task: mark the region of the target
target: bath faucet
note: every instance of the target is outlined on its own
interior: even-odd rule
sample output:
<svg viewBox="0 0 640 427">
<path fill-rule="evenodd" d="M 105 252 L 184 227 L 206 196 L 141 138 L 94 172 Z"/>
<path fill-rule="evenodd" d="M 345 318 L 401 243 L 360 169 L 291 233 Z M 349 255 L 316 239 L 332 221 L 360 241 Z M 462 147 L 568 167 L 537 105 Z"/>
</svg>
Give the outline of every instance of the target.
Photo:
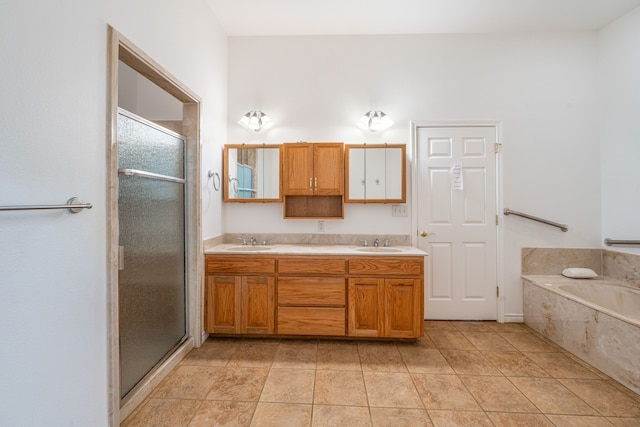
<svg viewBox="0 0 640 427">
<path fill-rule="evenodd" d="M 257 241 L 255 237 L 253 236 L 251 236 L 250 239 L 252 246 L 256 246 L 257 245 Z"/>
<path fill-rule="evenodd" d="M 378 247 L 379 245 L 379 240 L 380 239 L 376 238 L 373 243 L 374 248 L 375 247 Z"/>
<path fill-rule="evenodd" d="M 364 242 L 363 243 L 362 247 L 363 246 L 364 247 L 368 247 L 368 241 L 365 239 L 359 239 L 358 241 Z"/>
<path fill-rule="evenodd" d="M 383 246 L 385 247 L 389 247 L 391 242 L 396 240 L 394 239 L 386 239 L 384 242 Z"/>
<path fill-rule="evenodd" d="M 247 244 L 247 242 L 245 238 L 243 237 L 238 237 L 237 239 L 242 241 L 242 246 L 246 246 Z"/>
</svg>

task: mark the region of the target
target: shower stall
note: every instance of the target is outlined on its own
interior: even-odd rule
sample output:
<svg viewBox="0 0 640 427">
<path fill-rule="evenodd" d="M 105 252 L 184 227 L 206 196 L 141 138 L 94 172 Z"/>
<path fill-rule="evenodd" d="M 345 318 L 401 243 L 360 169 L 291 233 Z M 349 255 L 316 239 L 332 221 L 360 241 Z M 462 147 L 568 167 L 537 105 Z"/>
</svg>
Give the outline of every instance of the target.
<svg viewBox="0 0 640 427">
<path fill-rule="evenodd" d="M 118 232 L 119 236 L 118 279 L 120 374 L 120 397 L 124 402 L 138 384 L 177 349 L 187 338 L 187 316 L 186 219 L 185 138 L 120 108 L 118 114 Z"/>
</svg>

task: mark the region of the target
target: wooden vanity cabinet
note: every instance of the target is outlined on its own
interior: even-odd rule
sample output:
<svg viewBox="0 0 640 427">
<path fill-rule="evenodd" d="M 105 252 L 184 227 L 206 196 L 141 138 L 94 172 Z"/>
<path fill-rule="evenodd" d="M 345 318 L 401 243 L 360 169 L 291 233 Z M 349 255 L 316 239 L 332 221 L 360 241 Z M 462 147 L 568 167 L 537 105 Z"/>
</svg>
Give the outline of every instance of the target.
<svg viewBox="0 0 640 427">
<path fill-rule="evenodd" d="M 278 259 L 277 314 L 277 334 L 286 335 L 346 336 L 346 259 L 341 257 L 302 257 L 282 257 Z"/>
<path fill-rule="evenodd" d="M 260 254 L 222 255 L 206 255 L 205 330 L 212 334 L 252 334 L 256 335 L 275 334 L 286 336 L 315 336 L 419 339 L 423 334 L 424 304 L 423 290 L 424 256 L 345 256 L 281 255 L 269 256 Z"/>
<path fill-rule="evenodd" d="M 424 308 L 423 303 L 423 284 L 424 262 L 423 257 L 355 257 L 348 260 L 348 291 L 349 295 L 348 308 L 349 315 L 348 326 L 348 336 L 359 337 L 417 338 L 423 335 Z"/>
<path fill-rule="evenodd" d="M 271 257 L 252 256 L 248 257 L 207 255 L 206 260 L 205 319 L 205 329 L 208 333 L 217 334 L 273 334 L 275 330 L 275 258 Z"/>
</svg>

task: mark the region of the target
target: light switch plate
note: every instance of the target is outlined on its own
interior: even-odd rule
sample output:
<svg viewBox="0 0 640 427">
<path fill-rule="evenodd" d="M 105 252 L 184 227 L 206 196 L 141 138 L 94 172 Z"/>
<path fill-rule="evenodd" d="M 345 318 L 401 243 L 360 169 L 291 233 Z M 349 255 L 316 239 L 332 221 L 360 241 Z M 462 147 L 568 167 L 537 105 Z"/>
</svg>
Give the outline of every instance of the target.
<svg viewBox="0 0 640 427">
<path fill-rule="evenodd" d="M 408 217 L 408 210 L 407 205 L 392 205 L 392 216 L 395 217 Z"/>
</svg>

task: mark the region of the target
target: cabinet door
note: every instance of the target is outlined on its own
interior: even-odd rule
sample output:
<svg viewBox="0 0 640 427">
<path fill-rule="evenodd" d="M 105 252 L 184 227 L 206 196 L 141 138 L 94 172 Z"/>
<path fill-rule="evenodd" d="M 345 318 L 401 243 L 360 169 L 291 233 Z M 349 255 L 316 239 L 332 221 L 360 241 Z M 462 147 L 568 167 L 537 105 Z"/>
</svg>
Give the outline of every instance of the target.
<svg viewBox="0 0 640 427">
<path fill-rule="evenodd" d="M 405 279 L 385 279 L 385 299 L 384 336 L 398 338 L 416 338 L 422 336 L 423 322 L 423 318 L 421 286 L 422 282 L 420 279 L 415 279 L 407 278 Z"/>
<path fill-rule="evenodd" d="M 240 277 L 234 276 L 223 276 L 209 275 L 207 278 L 206 301 L 206 331 L 209 333 L 223 333 L 236 334 L 241 332 L 241 303 L 240 305 L 241 282 Z"/>
<path fill-rule="evenodd" d="M 342 195 L 344 192 L 344 149 L 342 143 L 335 144 L 325 143 L 314 144 L 313 148 L 314 164 L 314 195 Z"/>
<path fill-rule="evenodd" d="M 284 144 L 283 149 L 284 156 L 283 165 L 283 191 L 285 195 L 309 195 L 313 194 L 313 145 L 306 143 L 295 143 L 293 144 Z"/>
<path fill-rule="evenodd" d="M 242 320 L 242 333 L 253 334 L 270 334 L 274 333 L 275 311 L 274 299 L 275 293 L 275 278 L 267 276 L 246 276 L 242 278 L 242 302 L 241 306 Z"/>
<path fill-rule="evenodd" d="M 377 337 L 383 335 L 384 321 L 384 279 L 374 278 L 349 278 L 349 289 L 348 336 Z"/>
</svg>

